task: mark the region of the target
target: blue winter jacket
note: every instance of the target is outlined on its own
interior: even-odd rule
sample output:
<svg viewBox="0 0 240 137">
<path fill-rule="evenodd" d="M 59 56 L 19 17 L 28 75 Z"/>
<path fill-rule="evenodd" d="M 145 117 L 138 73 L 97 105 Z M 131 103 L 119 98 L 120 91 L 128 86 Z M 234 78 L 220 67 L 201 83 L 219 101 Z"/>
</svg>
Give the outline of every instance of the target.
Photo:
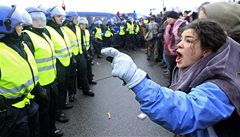
<svg viewBox="0 0 240 137">
<path fill-rule="evenodd" d="M 136 95 L 136 100 L 140 103 L 140 107 L 142 111 L 148 115 L 151 120 L 167 129 L 168 130 L 177 134 L 183 135 L 186 134 L 191 134 L 195 137 L 210 137 L 207 127 L 210 127 L 222 120 L 227 118 L 231 115 L 235 108 L 231 103 L 224 91 L 220 89 L 217 85 L 211 82 L 207 82 L 200 85 L 196 87 L 191 89 L 191 92 L 187 94 L 181 91 L 174 91 L 166 87 L 162 87 L 158 84 L 147 78 L 146 78 L 132 89 Z"/>
</svg>

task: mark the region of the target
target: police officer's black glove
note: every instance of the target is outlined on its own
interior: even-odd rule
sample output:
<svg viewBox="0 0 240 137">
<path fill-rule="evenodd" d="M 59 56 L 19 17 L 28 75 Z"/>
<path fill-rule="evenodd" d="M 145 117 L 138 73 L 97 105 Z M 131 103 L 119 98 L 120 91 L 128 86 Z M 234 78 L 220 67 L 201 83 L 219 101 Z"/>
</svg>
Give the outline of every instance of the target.
<svg viewBox="0 0 240 137">
<path fill-rule="evenodd" d="M 86 58 L 88 60 L 92 60 L 93 58 L 87 51 Z"/>
<path fill-rule="evenodd" d="M 77 64 L 77 61 L 75 56 L 72 56 L 71 61 L 72 64 Z"/>
<path fill-rule="evenodd" d="M 4 96 L 0 95 L 0 111 L 1 111 L 5 110 L 8 106 L 6 102 L 6 98 Z"/>
<path fill-rule="evenodd" d="M 93 60 L 93 56 L 89 54 L 89 60 Z"/>
<path fill-rule="evenodd" d="M 37 103 L 40 105 L 44 106 L 48 104 L 48 97 L 46 89 L 45 89 L 38 84 L 37 84 L 32 91 L 31 94 L 35 96 L 34 99 L 36 102 Z"/>
<path fill-rule="evenodd" d="M 53 95 L 55 96 L 59 94 L 58 91 L 58 87 L 57 89 L 58 84 L 55 80 L 51 85 L 51 92 L 50 90 L 51 94 L 55 94 Z"/>
<path fill-rule="evenodd" d="M 84 48 L 83 47 L 83 51 L 84 57 L 88 60 L 90 60 L 90 55 L 86 49 Z"/>
</svg>

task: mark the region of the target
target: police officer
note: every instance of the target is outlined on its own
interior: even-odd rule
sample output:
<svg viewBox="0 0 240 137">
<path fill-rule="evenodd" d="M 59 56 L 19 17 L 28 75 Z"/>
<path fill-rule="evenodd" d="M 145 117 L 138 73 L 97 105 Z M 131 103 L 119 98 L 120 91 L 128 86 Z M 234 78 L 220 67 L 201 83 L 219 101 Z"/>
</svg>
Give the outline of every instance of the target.
<svg viewBox="0 0 240 137">
<path fill-rule="evenodd" d="M 137 20 L 134 22 L 134 26 L 135 30 L 134 29 L 135 33 L 135 40 L 134 38 L 135 44 L 134 43 L 136 49 L 136 46 L 140 46 L 138 47 L 142 46 L 140 44 L 140 31 L 139 20 Z"/>
<path fill-rule="evenodd" d="M 69 101 L 72 102 L 74 101 L 74 99 L 76 92 L 76 74 L 77 64 L 77 60 L 76 56 L 78 55 L 82 48 L 80 42 L 79 44 L 80 39 L 78 39 L 76 34 L 70 29 L 70 27 L 74 30 L 76 30 L 75 26 L 77 26 L 74 24 L 77 24 L 78 20 L 77 21 L 78 16 L 76 12 L 67 12 L 66 20 L 64 21 L 64 25 L 66 25 L 62 27 L 64 31 L 65 31 L 69 38 L 70 42 L 70 47 L 72 51 L 73 55 L 71 58 L 70 67 L 70 73 L 69 78 L 70 78 L 68 83 L 69 97 Z M 80 31 L 76 31 L 74 32 L 78 32 Z M 79 33 L 78 35 L 80 35 Z"/>
<path fill-rule="evenodd" d="M 87 61 L 85 58 L 82 45 L 81 34 L 80 28 L 78 26 L 78 15 L 77 13 L 73 11 L 69 11 L 68 13 L 67 11 L 66 22 L 66 26 L 63 27 L 65 31 L 68 35 L 71 43 L 73 54 L 73 55 L 77 62 L 77 70 L 78 70 L 77 74 L 78 86 L 81 86 L 84 95 L 93 96 L 94 96 L 94 94 L 90 89 L 87 77 Z M 70 95 L 70 101 L 74 101 L 74 97 L 76 92 L 71 94 Z"/>
<path fill-rule="evenodd" d="M 96 27 L 92 30 L 93 44 L 95 51 L 97 55 L 97 58 L 101 58 L 101 56 L 100 52 L 103 46 L 103 36 L 102 38 L 103 34 L 102 25 L 102 21 L 99 20 L 95 22 Z"/>
<path fill-rule="evenodd" d="M 135 42 L 134 44 L 135 31 L 134 22 L 133 18 L 129 17 L 127 22 L 127 26 L 126 33 L 127 31 L 126 40 L 126 46 L 125 48 L 128 52 L 130 49 L 135 50 L 135 44 L 134 46 Z"/>
<path fill-rule="evenodd" d="M 41 87 L 45 90 L 46 90 L 49 102 L 49 103 L 42 102 L 41 100 L 36 100 L 39 105 L 39 110 L 40 130 L 40 136 L 42 137 L 57 136 L 62 136 L 63 134 L 60 130 L 56 129 L 55 123 L 56 119 L 56 101 L 57 85 L 55 81 L 56 77 L 56 61 L 54 49 L 53 44 L 48 35 L 45 28 L 46 26 L 46 18 L 44 12 L 37 8 L 33 7 L 30 7 L 26 9 L 30 15 L 32 19 L 32 27 L 27 27 L 24 31 L 23 39 L 28 45 L 35 58 L 37 65 L 39 73 L 39 83 Z"/>
<path fill-rule="evenodd" d="M 120 40 L 120 47 L 123 47 L 121 48 L 125 47 L 126 41 L 126 20 L 122 20 L 120 25 L 119 34 L 118 33 Z"/>
<path fill-rule="evenodd" d="M 69 71 L 70 63 L 72 55 L 72 51 L 70 47 L 70 42 L 68 36 L 62 28 L 61 28 L 66 15 L 65 11 L 60 7 L 56 6 L 55 6 L 51 8 L 50 8 L 46 11 L 47 19 L 47 26 L 46 28 L 50 35 L 50 37 L 54 45 L 54 49 L 56 54 L 57 62 L 56 60 L 57 75 L 57 79 L 58 85 L 57 83 L 58 88 L 57 107 L 57 118 L 56 120 L 60 122 L 68 122 L 69 120 L 65 115 L 63 112 L 63 108 L 67 109 L 72 107 L 72 105 L 66 102 L 67 92 L 67 83 L 69 76 Z"/>
<path fill-rule="evenodd" d="M 112 19 L 108 20 L 108 21 L 106 25 L 106 26 L 105 30 L 106 29 L 104 34 L 105 40 L 104 38 L 105 42 L 105 46 L 107 47 L 111 47 L 112 45 L 113 32 L 112 28 L 113 24 L 113 20 Z"/>
<path fill-rule="evenodd" d="M 83 47 L 83 51 L 86 59 L 87 61 L 87 75 L 89 84 L 96 85 L 97 83 L 97 82 L 93 80 L 94 74 L 93 76 L 92 69 L 92 57 L 93 59 L 91 52 L 90 38 L 90 34 L 88 30 L 89 29 L 86 29 L 88 24 L 87 20 L 85 18 L 81 18 L 79 21 L 79 25 L 81 30 L 81 42 Z"/>
<path fill-rule="evenodd" d="M 0 136 L 5 137 L 39 137 L 38 118 L 38 106 L 33 100 L 34 97 L 31 92 L 39 92 L 34 89 L 38 82 L 38 72 L 36 63 L 32 54 L 26 44 L 22 41 L 21 37 L 23 26 L 22 28 L 23 19 L 20 13 L 18 8 L 14 4 L 12 7 L 4 6 L 0 6 L 0 25 L 0 65 L 0 72 L 1 70 L 0 80 Z"/>
</svg>

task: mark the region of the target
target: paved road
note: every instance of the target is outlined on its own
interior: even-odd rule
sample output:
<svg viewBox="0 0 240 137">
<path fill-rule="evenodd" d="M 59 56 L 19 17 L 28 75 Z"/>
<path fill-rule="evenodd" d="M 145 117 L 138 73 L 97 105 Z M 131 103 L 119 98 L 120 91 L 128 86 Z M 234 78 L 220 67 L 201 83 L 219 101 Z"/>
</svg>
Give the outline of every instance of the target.
<svg viewBox="0 0 240 137">
<path fill-rule="evenodd" d="M 102 58 L 103 59 L 96 59 L 94 62 L 93 71 L 95 75 L 95 78 L 98 82 L 98 84 L 91 87 L 95 93 L 95 97 L 89 97 L 83 96 L 81 91 L 78 91 L 77 98 L 74 103 L 74 108 L 65 111 L 66 115 L 70 118 L 70 122 L 63 124 L 58 122 L 56 126 L 64 131 L 64 137 L 131 137 L 168 137 L 173 134 L 164 129 L 160 126 L 154 123 L 147 118 L 143 120 L 137 118 L 137 115 L 140 114 L 139 104 L 135 99 L 134 93 L 126 87 L 122 85 L 122 81 L 117 78 L 111 77 L 111 64 Z M 159 65 L 155 63 L 147 61 L 145 51 L 144 49 L 139 49 L 136 51 L 128 52 L 138 66 L 140 68 L 147 72 L 153 80 L 162 85 L 167 85 L 167 79 L 161 74 L 163 73 Z M 110 120 L 107 113 L 111 113 L 111 118 Z"/>
</svg>

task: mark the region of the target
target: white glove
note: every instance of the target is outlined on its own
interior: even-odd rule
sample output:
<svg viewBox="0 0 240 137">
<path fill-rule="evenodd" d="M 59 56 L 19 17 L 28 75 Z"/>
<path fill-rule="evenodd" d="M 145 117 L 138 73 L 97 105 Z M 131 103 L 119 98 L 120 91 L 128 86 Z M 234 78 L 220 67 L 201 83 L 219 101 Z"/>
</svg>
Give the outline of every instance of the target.
<svg viewBox="0 0 240 137">
<path fill-rule="evenodd" d="M 142 81 L 146 76 L 146 72 L 145 72 L 142 70 L 137 68 L 136 64 L 133 61 L 130 56 L 127 55 L 118 51 L 117 49 L 113 48 L 105 48 L 101 50 L 101 54 L 108 57 L 108 56 L 113 57 L 112 64 L 112 74 L 114 77 L 118 77 L 122 80 L 127 84 L 128 88 L 132 88 Z"/>
</svg>

